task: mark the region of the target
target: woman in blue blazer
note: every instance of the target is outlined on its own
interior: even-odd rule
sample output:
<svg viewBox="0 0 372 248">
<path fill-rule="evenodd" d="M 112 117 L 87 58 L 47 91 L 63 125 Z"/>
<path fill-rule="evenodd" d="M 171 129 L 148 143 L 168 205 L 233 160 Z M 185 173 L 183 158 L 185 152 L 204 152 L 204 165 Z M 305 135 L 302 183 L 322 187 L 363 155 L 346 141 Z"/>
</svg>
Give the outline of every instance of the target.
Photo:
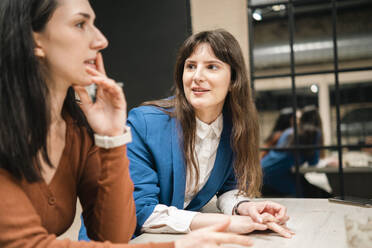
<svg viewBox="0 0 372 248">
<path fill-rule="evenodd" d="M 246 197 L 258 197 L 262 179 L 258 150 L 258 125 L 256 109 L 253 102 L 242 53 L 237 41 L 231 34 L 223 30 L 217 30 L 198 33 L 188 38 L 180 48 L 175 69 L 174 97 L 145 103 L 129 112 L 128 125 L 132 129 L 133 142 L 127 146 L 131 176 L 135 186 L 134 196 L 136 204 L 137 220 L 137 234 L 143 231 L 160 233 L 164 232 L 183 233 L 219 222 L 227 218 L 232 219 L 228 231 L 239 233 L 248 233 L 254 230 L 271 229 L 288 238 L 293 234 L 284 225 L 288 218 L 285 207 L 273 202 L 257 202 Z M 215 195 L 219 196 L 218 205 L 225 214 L 202 214 L 197 212 Z"/>
</svg>

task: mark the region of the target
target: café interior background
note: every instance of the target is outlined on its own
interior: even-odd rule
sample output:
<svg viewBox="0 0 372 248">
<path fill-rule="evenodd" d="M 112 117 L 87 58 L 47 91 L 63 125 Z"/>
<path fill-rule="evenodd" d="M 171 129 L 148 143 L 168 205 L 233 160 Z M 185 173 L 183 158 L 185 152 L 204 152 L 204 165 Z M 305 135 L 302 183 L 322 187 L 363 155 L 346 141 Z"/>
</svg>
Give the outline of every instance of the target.
<svg viewBox="0 0 372 248">
<path fill-rule="evenodd" d="M 269 0 L 173 0 L 151 1 L 140 0 L 132 1 L 101 1 L 93 0 L 92 5 L 97 15 L 97 24 L 108 38 L 110 46 L 103 52 L 110 76 L 123 82 L 129 109 L 144 101 L 169 96 L 173 80 L 173 70 L 177 48 L 188 35 L 205 29 L 224 28 L 233 33 L 240 43 L 249 69 L 249 61 L 253 62 L 254 75 L 258 77 L 272 75 L 290 73 L 290 62 L 289 29 L 287 1 Z M 340 97 L 341 136 L 343 144 L 365 144 L 367 136 L 372 136 L 372 69 L 372 0 L 337 0 L 337 37 Z M 334 66 L 331 0 L 294 0 L 294 30 L 293 34 L 294 44 L 295 72 L 307 74 L 303 76 L 296 76 L 297 108 L 308 105 L 318 106 L 323 122 L 324 145 L 337 145 L 336 122 L 336 110 Z M 292 106 L 292 85 L 290 76 L 254 80 L 255 95 L 260 121 L 261 143 L 269 133 L 281 108 Z M 256 6 L 261 5 L 265 7 L 249 10 L 248 5 Z M 251 24 L 248 20 L 248 11 L 251 11 Z M 252 54 L 248 53 L 251 38 Z M 332 154 L 333 150 L 326 150 L 326 154 Z M 271 6 L 264 6 L 269 3 L 278 3 Z M 331 71 L 328 73 L 316 73 L 320 71 Z M 349 71 L 342 72 L 343 68 Z"/>
</svg>

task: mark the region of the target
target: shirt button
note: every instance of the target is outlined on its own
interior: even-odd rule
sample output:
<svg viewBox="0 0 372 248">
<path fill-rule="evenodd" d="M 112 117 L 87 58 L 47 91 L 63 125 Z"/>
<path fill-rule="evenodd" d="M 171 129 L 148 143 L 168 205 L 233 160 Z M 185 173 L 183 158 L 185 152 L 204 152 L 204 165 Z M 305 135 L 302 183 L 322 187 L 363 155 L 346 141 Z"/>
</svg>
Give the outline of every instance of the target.
<svg viewBox="0 0 372 248">
<path fill-rule="evenodd" d="M 53 197 L 49 197 L 48 200 L 49 205 L 55 205 L 56 203 L 56 198 L 52 196 Z"/>
</svg>

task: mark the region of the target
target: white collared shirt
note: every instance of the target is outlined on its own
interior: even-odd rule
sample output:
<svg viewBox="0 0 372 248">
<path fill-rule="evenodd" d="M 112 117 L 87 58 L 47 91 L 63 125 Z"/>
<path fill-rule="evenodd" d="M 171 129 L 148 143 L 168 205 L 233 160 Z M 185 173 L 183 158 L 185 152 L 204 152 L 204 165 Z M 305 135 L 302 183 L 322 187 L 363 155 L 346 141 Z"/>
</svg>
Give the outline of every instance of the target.
<svg viewBox="0 0 372 248">
<path fill-rule="evenodd" d="M 194 154 L 196 161 L 198 161 L 199 178 L 196 191 L 191 187 L 196 184 L 191 180 L 195 180 L 194 173 L 190 176 L 187 170 L 186 180 L 184 208 L 186 208 L 196 194 L 192 193 L 195 192 L 199 192 L 207 182 L 209 178 L 215 162 L 218 147 L 223 127 L 223 117 L 221 113 L 216 120 L 209 125 L 196 118 L 196 130 L 195 149 Z M 161 233 L 186 233 L 190 231 L 190 225 L 193 218 L 198 212 L 177 209 L 176 207 L 159 204 L 155 207 L 153 212 L 145 222 L 142 227 L 142 232 Z M 238 190 L 232 190 L 227 192 L 226 192 L 219 197 L 217 203 L 218 208 L 224 213 L 231 214 L 233 207 L 238 200 L 241 200 L 241 197 L 236 197 Z"/>
</svg>

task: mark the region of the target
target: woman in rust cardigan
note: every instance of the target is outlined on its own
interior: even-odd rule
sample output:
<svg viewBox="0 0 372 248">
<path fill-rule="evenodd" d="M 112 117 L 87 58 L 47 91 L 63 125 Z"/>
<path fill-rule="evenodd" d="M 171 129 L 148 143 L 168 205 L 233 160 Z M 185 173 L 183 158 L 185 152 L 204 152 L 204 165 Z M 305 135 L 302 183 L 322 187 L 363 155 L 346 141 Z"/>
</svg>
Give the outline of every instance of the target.
<svg viewBox="0 0 372 248">
<path fill-rule="evenodd" d="M 94 13 L 87 0 L 0 0 L 0 184 L 0 248 L 23 247 L 43 248 L 50 247 L 130 247 L 135 246 L 126 244 L 133 234 L 136 223 L 133 196 L 133 185 L 129 177 L 126 145 L 131 139 L 131 131 L 122 124 L 126 122 L 126 104 L 123 92 L 119 86 L 105 75 L 102 58 L 100 51 L 108 45 L 107 40 L 94 25 Z M 176 242 L 138 245 L 135 247 L 186 247 L 210 245 L 216 246 L 222 243 L 250 244 L 249 238 L 220 232 L 225 230 L 230 223 L 226 223 L 188 235 Z M 57 240 L 56 236 L 61 234 L 68 229 L 74 219 L 77 196 L 83 207 L 83 215 L 90 237 L 98 242 L 76 242 L 68 240 Z M 85 87 L 93 83 L 97 85 L 97 100 L 93 103 Z M 75 98 L 75 92 L 79 97 L 79 102 Z"/>
</svg>

